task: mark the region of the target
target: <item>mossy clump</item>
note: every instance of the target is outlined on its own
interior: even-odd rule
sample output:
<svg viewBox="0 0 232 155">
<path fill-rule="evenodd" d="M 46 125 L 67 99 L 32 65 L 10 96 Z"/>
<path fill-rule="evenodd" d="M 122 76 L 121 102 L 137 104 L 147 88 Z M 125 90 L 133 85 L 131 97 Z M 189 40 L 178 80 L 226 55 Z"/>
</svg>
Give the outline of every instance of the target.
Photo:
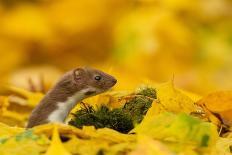
<svg viewBox="0 0 232 155">
<path fill-rule="evenodd" d="M 136 124 L 140 123 L 143 119 L 144 115 L 146 114 L 148 110 L 151 106 L 152 102 L 152 100 L 142 97 L 134 97 L 134 98 L 127 102 L 122 109 L 125 113 L 129 113 L 132 118 L 134 124 Z"/>
<path fill-rule="evenodd" d="M 151 106 L 154 99 L 156 99 L 156 92 L 154 88 L 147 87 L 147 88 L 140 89 L 134 96 L 132 99 L 125 103 L 124 108 L 123 106 L 123 111 L 130 114 L 132 117 L 134 124 L 136 124 L 140 123 L 143 119 L 144 115 L 146 114 L 148 110 Z"/>
<path fill-rule="evenodd" d="M 138 91 L 139 92 L 135 94 L 140 95 L 147 97 L 151 97 L 149 98 L 156 99 L 157 97 L 156 90 L 154 88 L 150 87 L 144 87 L 146 88 L 142 88 Z"/>
<path fill-rule="evenodd" d="M 98 108 L 95 111 L 94 108 L 91 106 L 87 106 L 88 110 L 86 109 L 82 109 L 78 111 L 74 114 L 75 116 L 75 118 L 70 121 L 69 124 L 75 126 L 79 128 L 82 128 L 82 126 L 95 126 L 95 128 L 103 128 L 105 127 L 113 129 L 123 133 L 127 133 L 132 129 L 134 128 L 133 122 L 131 116 L 126 113 L 123 112 L 122 109 L 115 109 L 111 110 L 107 107 L 106 106 L 102 106 Z"/>
<path fill-rule="evenodd" d="M 69 124 L 79 128 L 81 128 L 84 126 L 95 126 L 95 128 L 103 128 L 105 127 L 113 129 L 123 133 L 127 133 L 132 129 L 134 128 L 134 125 L 140 123 L 143 119 L 144 115 L 146 114 L 148 110 L 151 106 L 152 102 L 156 97 L 156 93 L 155 89 L 151 88 L 143 88 L 136 93 L 132 95 L 130 95 L 130 99 L 125 103 L 123 107 L 114 109 L 110 109 L 106 106 L 101 106 L 95 109 L 91 106 L 90 105 L 86 106 L 85 106 L 80 110 L 73 114 L 74 115 L 73 119 L 69 122 Z"/>
</svg>

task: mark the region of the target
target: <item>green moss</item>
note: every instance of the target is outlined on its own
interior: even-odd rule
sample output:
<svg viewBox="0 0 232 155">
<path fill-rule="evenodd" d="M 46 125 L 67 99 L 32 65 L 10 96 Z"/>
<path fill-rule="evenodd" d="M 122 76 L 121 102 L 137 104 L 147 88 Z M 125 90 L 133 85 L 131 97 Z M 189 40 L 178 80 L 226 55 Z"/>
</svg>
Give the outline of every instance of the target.
<svg viewBox="0 0 232 155">
<path fill-rule="evenodd" d="M 112 110 L 105 106 L 102 106 L 96 109 L 95 109 L 91 106 L 86 106 L 80 110 L 79 110 L 74 114 L 74 118 L 69 122 L 69 124 L 79 128 L 81 128 L 84 126 L 95 126 L 95 128 L 103 128 L 105 127 L 113 129 L 123 133 L 127 133 L 132 129 L 134 128 L 134 124 L 136 124 L 140 123 L 150 107 L 151 107 L 152 101 L 156 98 L 156 94 L 154 89 L 152 88 L 143 88 L 137 93 L 127 102 L 126 102 L 124 106 L 120 108 L 112 109 Z"/>
<path fill-rule="evenodd" d="M 140 95 L 148 97 L 155 99 L 157 98 L 156 91 L 154 88 L 150 87 L 147 87 L 140 89 L 138 93 L 136 94 L 139 95 Z"/>
<path fill-rule="evenodd" d="M 105 127 L 113 129 L 123 133 L 127 133 L 128 132 L 132 129 L 134 128 L 133 122 L 130 116 L 126 113 L 125 113 L 120 109 L 115 109 L 111 110 L 107 107 L 106 106 L 102 106 L 96 110 L 93 110 L 93 107 L 89 106 L 87 107 L 91 109 L 90 111 L 86 111 L 85 109 L 80 110 L 75 113 L 75 119 L 73 119 L 68 123 L 71 125 L 75 126 L 79 128 L 82 128 L 82 126 L 95 126 L 95 128 L 103 128 Z"/>
<path fill-rule="evenodd" d="M 156 98 L 156 93 L 155 89 L 148 87 L 149 88 L 144 88 L 139 91 L 135 96 L 135 97 L 130 100 L 126 103 L 125 104 L 123 108 L 123 111 L 130 114 L 132 117 L 134 123 L 140 123 L 143 119 L 144 116 L 147 112 L 149 108 L 150 108 L 154 98 L 155 100 Z"/>
<path fill-rule="evenodd" d="M 141 122 L 142 121 L 144 116 L 147 112 L 150 107 L 151 107 L 152 101 L 153 100 L 142 97 L 135 97 L 125 104 L 122 110 L 126 113 L 129 113 L 130 114 L 132 118 L 134 123 L 136 123 L 136 124 Z"/>
</svg>

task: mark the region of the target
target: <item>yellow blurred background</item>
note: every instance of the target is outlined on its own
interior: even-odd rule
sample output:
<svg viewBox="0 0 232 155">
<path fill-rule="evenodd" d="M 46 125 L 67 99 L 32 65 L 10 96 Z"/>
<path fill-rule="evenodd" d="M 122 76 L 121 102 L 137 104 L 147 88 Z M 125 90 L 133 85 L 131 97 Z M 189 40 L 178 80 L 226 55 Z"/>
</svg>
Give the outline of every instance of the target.
<svg viewBox="0 0 232 155">
<path fill-rule="evenodd" d="M 118 89 L 128 89 L 137 84 L 150 81 L 159 82 L 169 81 L 174 76 L 175 84 L 179 87 L 202 95 L 217 90 L 232 89 L 232 0 L 0 0 L 0 75 L 1 85 L 9 83 L 13 85 L 26 88 L 30 88 L 30 83 L 40 83 L 42 78 L 48 89 L 60 75 L 65 71 L 78 66 L 91 66 L 99 68 L 111 73 L 118 78 Z"/>
</svg>

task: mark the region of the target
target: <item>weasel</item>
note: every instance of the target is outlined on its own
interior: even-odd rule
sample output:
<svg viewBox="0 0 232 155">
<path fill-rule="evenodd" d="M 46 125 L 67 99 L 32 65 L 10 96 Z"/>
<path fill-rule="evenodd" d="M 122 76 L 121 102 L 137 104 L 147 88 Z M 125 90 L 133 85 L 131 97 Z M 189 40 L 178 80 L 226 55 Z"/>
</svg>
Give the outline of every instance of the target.
<svg viewBox="0 0 232 155">
<path fill-rule="evenodd" d="M 70 71 L 64 74 L 61 78 L 55 85 L 45 96 L 35 108 L 32 112 L 30 116 L 28 121 L 27 128 L 30 128 L 39 125 L 51 122 L 59 122 L 64 123 L 65 119 L 71 110 L 77 103 L 86 98 L 92 96 L 99 94 L 106 91 L 115 85 L 117 81 L 114 77 L 99 70 L 86 67 L 81 68 L 77 68 Z"/>
</svg>

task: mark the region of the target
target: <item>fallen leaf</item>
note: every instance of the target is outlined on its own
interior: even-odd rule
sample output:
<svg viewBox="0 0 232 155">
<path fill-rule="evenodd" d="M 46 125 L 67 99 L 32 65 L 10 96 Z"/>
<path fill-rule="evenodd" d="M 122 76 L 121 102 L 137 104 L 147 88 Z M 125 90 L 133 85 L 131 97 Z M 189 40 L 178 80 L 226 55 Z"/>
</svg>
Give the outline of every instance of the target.
<svg viewBox="0 0 232 155">
<path fill-rule="evenodd" d="M 87 139 L 90 137 L 90 136 L 80 129 L 76 128 L 75 127 L 64 124 L 50 123 L 46 124 L 44 124 L 42 125 L 36 126 L 33 128 L 35 133 L 38 134 L 44 134 L 48 136 L 48 138 L 49 136 L 50 138 L 53 133 L 54 127 L 55 125 L 57 127 L 60 134 L 65 135 L 74 135 L 80 138 Z"/>
<path fill-rule="evenodd" d="M 30 154 L 31 155 L 38 155 L 41 153 L 46 151 L 49 142 L 48 138 L 42 135 L 40 136 L 35 134 L 32 129 L 28 130 L 22 129 L 24 128 L 10 127 L 9 126 L 2 124 L 0 124 L 0 154 L 3 155 L 28 155 L 29 152 Z"/>
<path fill-rule="evenodd" d="M 174 153 L 170 151 L 167 147 L 168 146 L 166 146 L 159 141 L 153 139 L 148 136 L 144 136 L 140 135 L 139 137 L 138 135 L 138 142 L 136 147 L 133 151 L 128 154 L 129 155 L 142 155 L 140 154 L 147 155 L 174 155 Z"/>
<path fill-rule="evenodd" d="M 218 92 L 212 93 L 204 97 L 197 102 L 197 104 L 201 106 L 205 106 L 208 109 L 215 114 L 218 114 L 222 120 L 224 124 L 231 126 L 232 126 L 232 91 L 220 91 Z"/>
<path fill-rule="evenodd" d="M 70 155 L 72 154 L 68 152 L 63 145 L 60 139 L 59 134 L 57 127 L 58 126 L 54 126 L 52 140 L 50 145 L 46 153 L 46 155 Z"/>
<path fill-rule="evenodd" d="M 202 121 L 202 120 L 193 117 L 183 113 L 177 115 L 170 113 L 163 113 L 156 116 L 145 116 L 145 119 L 132 131 L 139 135 L 145 135 L 164 142 L 168 145 L 171 150 L 179 152 L 184 152 L 187 154 L 193 154 L 188 152 L 193 148 L 200 150 L 205 153 L 209 151 L 213 147 L 214 147 L 218 138 L 218 134 L 217 131 L 216 126 L 211 123 Z"/>
<path fill-rule="evenodd" d="M 27 100 L 27 106 L 35 107 L 41 100 L 44 96 L 44 94 L 39 92 L 31 92 L 21 88 L 10 86 L 7 88 L 12 92 L 22 96 L 23 97 Z"/>
<path fill-rule="evenodd" d="M 19 133 L 24 131 L 24 128 L 16 127 L 11 127 L 3 123 L 0 123 L 0 137 L 7 137 L 12 136 Z"/>
<path fill-rule="evenodd" d="M 162 112 L 166 112 L 179 113 L 183 112 L 189 114 L 190 114 L 193 112 L 202 112 L 203 114 L 203 109 L 196 105 L 195 106 L 194 100 L 193 100 L 188 96 L 183 93 L 174 87 L 174 85 L 172 81 L 170 81 L 170 82 L 162 84 L 156 87 L 157 99 L 158 100 L 154 100 L 154 101 L 151 108 L 148 111 L 147 115 L 154 115 L 155 113 L 158 114 Z"/>
</svg>

